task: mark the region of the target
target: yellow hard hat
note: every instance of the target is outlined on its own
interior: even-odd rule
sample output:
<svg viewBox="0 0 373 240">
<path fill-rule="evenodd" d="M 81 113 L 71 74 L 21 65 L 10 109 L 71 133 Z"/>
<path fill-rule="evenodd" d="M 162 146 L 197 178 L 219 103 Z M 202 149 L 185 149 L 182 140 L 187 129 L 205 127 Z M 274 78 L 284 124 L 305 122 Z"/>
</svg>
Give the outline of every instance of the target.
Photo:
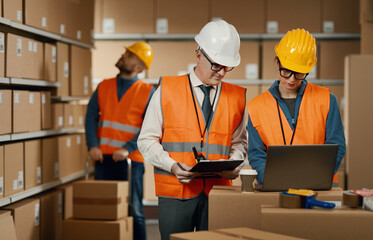
<svg viewBox="0 0 373 240">
<path fill-rule="evenodd" d="M 144 64 L 146 69 L 149 69 L 153 59 L 153 53 L 152 49 L 149 44 L 148 44 L 145 42 L 137 42 L 132 45 L 127 47 L 124 47 L 129 51 L 136 55 L 136 56 L 140 58 L 140 59 Z"/>
<path fill-rule="evenodd" d="M 311 34 L 307 31 L 303 29 L 295 29 L 297 30 L 288 31 L 284 37 L 280 41 L 276 46 L 275 49 L 276 54 L 280 61 L 282 66 L 290 70 L 301 73 L 309 73 L 317 61 L 316 54 L 316 47 L 315 40 Z"/>
</svg>

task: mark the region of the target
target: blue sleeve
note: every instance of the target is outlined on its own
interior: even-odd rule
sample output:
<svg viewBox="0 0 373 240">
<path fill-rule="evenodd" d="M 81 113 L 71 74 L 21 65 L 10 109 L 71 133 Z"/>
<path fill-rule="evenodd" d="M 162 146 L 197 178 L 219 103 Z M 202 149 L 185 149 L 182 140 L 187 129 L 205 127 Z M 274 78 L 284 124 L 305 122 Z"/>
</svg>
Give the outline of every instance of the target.
<svg viewBox="0 0 373 240">
<path fill-rule="evenodd" d="M 335 173 L 336 173 L 339 168 L 346 151 L 346 145 L 343 125 L 336 97 L 331 92 L 330 95 L 330 104 L 329 111 L 326 122 L 325 143 L 328 144 L 339 144 Z"/>
<path fill-rule="evenodd" d="M 139 131 L 136 136 L 129 141 L 123 146 L 127 149 L 129 153 L 133 153 L 131 152 L 138 150 L 137 142 L 140 132 L 141 131 Z M 149 96 L 148 100 L 143 116 L 142 116 L 144 120 L 144 118 L 145 114 L 149 104 L 151 98 L 155 91 L 155 88 L 152 88 Z"/>
<path fill-rule="evenodd" d="M 86 139 L 88 150 L 92 147 L 99 147 L 99 143 L 97 135 L 97 130 L 99 118 L 99 112 L 98 97 L 97 88 L 96 90 L 92 95 L 87 107 L 87 111 L 85 121 L 85 131 Z"/>
<path fill-rule="evenodd" d="M 253 169 L 255 169 L 258 173 L 257 179 L 260 184 L 263 184 L 263 180 L 265 167 L 266 158 L 267 154 L 266 151 L 266 147 L 259 135 L 257 131 L 253 126 L 249 115 L 248 117 L 248 125 L 247 123 L 248 137 L 249 141 L 248 144 L 249 146 L 247 155 L 249 163 Z"/>
</svg>

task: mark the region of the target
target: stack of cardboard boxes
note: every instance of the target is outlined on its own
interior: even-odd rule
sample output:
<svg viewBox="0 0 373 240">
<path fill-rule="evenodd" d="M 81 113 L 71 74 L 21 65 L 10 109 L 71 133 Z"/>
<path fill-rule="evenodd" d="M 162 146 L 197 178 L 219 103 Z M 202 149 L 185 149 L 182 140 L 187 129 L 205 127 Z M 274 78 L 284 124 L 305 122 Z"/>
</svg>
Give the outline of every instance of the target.
<svg viewBox="0 0 373 240">
<path fill-rule="evenodd" d="M 129 193 L 128 182 L 120 181 L 95 181 L 78 181 L 73 183 L 73 218 L 68 219 L 63 221 L 63 239 L 69 240 L 78 239 L 89 239 L 93 240 L 97 239 L 111 239 L 116 240 L 133 239 L 133 221 L 132 217 L 128 217 L 128 201 Z"/>
</svg>

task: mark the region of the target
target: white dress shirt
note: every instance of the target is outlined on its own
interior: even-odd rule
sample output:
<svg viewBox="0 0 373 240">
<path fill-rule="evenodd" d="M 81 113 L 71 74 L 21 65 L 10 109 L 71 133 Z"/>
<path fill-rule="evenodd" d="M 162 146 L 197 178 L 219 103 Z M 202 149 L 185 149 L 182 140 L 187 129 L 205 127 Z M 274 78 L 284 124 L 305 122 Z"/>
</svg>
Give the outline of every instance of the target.
<svg viewBox="0 0 373 240">
<path fill-rule="evenodd" d="M 161 105 L 161 101 L 160 88 L 158 88 L 153 95 L 148 107 L 147 110 L 138 140 L 138 147 L 146 162 L 166 171 L 171 172 L 171 167 L 176 161 L 169 156 L 169 153 L 164 150 L 160 142 L 163 135 L 163 119 Z M 232 135 L 232 140 L 230 150 L 230 159 L 236 159 L 238 160 L 245 159 L 247 151 L 247 145 L 248 143 L 245 117 L 244 116 L 239 126 Z M 204 92 L 198 87 L 204 83 L 196 76 L 195 71 L 190 71 L 190 78 L 193 89 L 199 105 L 201 107 L 204 97 Z M 215 111 L 221 90 L 221 83 L 217 86 L 213 86 L 210 91 L 210 99 L 211 105 L 214 100 L 216 89 L 218 89 L 218 93 L 216 95 L 216 99 L 213 108 Z"/>
</svg>

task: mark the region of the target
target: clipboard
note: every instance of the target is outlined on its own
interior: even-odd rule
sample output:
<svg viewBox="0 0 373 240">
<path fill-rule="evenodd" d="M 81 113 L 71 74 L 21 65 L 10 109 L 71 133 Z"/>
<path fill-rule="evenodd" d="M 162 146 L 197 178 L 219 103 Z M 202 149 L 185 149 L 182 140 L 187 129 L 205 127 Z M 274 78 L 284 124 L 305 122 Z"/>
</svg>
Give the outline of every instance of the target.
<svg viewBox="0 0 373 240">
<path fill-rule="evenodd" d="M 190 168 L 190 172 L 198 172 L 202 175 L 196 178 L 205 177 L 215 177 L 219 176 L 214 173 L 219 172 L 226 170 L 233 170 L 242 163 L 245 161 L 243 160 L 231 160 L 224 159 L 220 160 L 200 160 L 191 170 Z"/>
</svg>

